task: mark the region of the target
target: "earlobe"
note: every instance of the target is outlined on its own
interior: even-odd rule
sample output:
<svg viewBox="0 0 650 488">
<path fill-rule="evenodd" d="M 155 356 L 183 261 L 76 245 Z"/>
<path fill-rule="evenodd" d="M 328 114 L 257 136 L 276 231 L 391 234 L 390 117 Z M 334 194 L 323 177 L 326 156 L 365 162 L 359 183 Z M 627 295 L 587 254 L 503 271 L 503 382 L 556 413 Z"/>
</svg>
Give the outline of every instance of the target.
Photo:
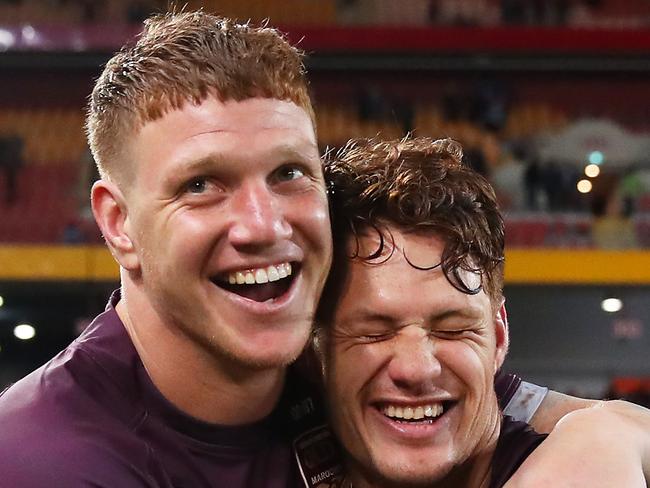
<svg viewBox="0 0 650 488">
<path fill-rule="evenodd" d="M 507 314 L 505 306 L 505 301 L 503 301 L 496 314 L 495 321 L 496 352 L 495 357 L 495 372 L 502 366 L 508 351 L 509 343 L 509 336 Z"/>
<path fill-rule="evenodd" d="M 123 194 L 114 183 L 104 180 L 98 180 L 93 186 L 91 192 L 91 200 L 94 217 L 111 252 L 122 268 L 133 270 L 139 266 L 139 261 L 128 227 L 128 214 L 125 200 Z"/>
</svg>

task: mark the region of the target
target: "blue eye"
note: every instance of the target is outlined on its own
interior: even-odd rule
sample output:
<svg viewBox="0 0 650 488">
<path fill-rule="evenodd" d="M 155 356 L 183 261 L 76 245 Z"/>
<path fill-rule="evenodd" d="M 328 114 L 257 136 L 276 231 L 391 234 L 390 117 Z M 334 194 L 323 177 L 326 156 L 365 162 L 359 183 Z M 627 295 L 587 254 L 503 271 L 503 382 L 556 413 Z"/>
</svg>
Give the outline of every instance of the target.
<svg viewBox="0 0 650 488">
<path fill-rule="evenodd" d="M 301 178 L 306 175 L 303 170 L 296 166 L 286 166 L 277 170 L 276 176 L 279 181 L 289 181 Z"/>
</svg>

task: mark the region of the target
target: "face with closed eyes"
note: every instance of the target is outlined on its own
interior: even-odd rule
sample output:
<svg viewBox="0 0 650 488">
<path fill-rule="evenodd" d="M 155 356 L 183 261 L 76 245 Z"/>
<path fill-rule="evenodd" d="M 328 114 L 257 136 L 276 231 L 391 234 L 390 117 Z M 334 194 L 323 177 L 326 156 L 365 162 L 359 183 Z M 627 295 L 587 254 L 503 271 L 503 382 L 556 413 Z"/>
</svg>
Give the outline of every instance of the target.
<svg viewBox="0 0 650 488">
<path fill-rule="evenodd" d="M 134 179 L 124 192 L 128 211 L 124 229 L 133 243 L 135 259 L 129 265 L 152 317 L 187 341 L 207 350 L 227 368 L 229 364 L 247 368 L 281 367 L 296 358 L 308 340 L 314 312 L 331 260 L 331 235 L 326 194 L 313 125 L 307 112 L 292 102 L 262 98 L 223 102 L 210 96 L 199 105 L 189 103 L 142 127 L 127 149 L 134 168 Z"/>
<path fill-rule="evenodd" d="M 488 296 L 482 291 L 473 296 L 460 292 L 449 283 L 439 267 L 432 270 L 418 270 L 408 262 L 424 267 L 440 262 L 444 244 L 434 233 L 412 234 L 392 228 L 395 248 L 392 256 L 383 263 L 384 256 L 372 265 L 353 259 L 349 264 L 339 304 L 327 332 L 326 353 L 326 379 L 333 426 L 349 458 L 349 467 L 355 486 L 427 485 L 442 479 L 478 453 L 489 451 L 498 438 L 500 416 L 493 387 L 493 376 L 503 361 L 507 346 L 506 330 Z M 378 240 L 374 234 L 360 237 L 360 255 L 369 255 L 377 248 Z M 465 280 L 479 279 L 466 275 Z"/>
</svg>

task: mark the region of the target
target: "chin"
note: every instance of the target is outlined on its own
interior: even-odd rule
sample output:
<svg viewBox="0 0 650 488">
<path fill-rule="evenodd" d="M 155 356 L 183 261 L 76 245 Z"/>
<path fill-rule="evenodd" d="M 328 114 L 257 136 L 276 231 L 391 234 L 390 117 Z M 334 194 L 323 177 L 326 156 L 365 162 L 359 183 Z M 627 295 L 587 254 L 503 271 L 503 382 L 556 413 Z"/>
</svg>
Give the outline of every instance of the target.
<svg viewBox="0 0 650 488">
<path fill-rule="evenodd" d="M 302 352 L 308 342 L 310 331 L 308 330 L 303 334 L 294 334 L 290 337 L 279 337 L 267 338 L 266 340 L 257 342 L 258 346 L 254 347 L 249 343 L 237 353 L 233 354 L 233 359 L 238 359 L 243 366 L 247 366 L 254 369 L 266 369 L 283 368 L 288 366 L 294 362 Z"/>
<path fill-rule="evenodd" d="M 413 469 L 412 463 L 409 462 L 404 465 L 376 466 L 379 487 L 380 486 L 393 487 L 428 487 L 444 478 L 451 470 L 451 466 L 447 467 L 431 465 L 426 467 L 429 469 L 423 470 Z"/>
</svg>

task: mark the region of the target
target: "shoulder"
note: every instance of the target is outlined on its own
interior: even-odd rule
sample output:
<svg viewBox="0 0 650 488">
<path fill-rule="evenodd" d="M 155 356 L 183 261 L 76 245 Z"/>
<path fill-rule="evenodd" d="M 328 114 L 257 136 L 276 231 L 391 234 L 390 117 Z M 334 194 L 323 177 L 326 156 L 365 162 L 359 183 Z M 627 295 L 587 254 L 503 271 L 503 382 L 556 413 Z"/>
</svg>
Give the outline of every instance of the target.
<svg viewBox="0 0 650 488">
<path fill-rule="evenodd" d="M 506 486 L 532 488 L 551 486 L 558 487 L 588 486 L 592 488 L 605 488 L 614 486 L 635 487 L 645 487 L 643 453 L 648 451 L 644 448 L 642 421 L 643 408 L 621 402 L 599 402 L 594 407 L 580 409 L 566 415 L 557 425 L 542 444 L 528 458 Z M 650 431 L 646 422 L 646 432 Z"/>
<path fill-rule="evenodd" d="M 63 432 L 55 430 L 38 437 L 29 432 L 22 438 L 5 439 L 0 444 L 0 470 L 3 486 L 12 486 L 24 488 L 41 488 L 100 487 L 163 487 L 172 485 L 164 483 L 165 475 L 163 471 L 155 462 L 147 447 L 127 438 L 112 438 L 108 435 L 101 437 L 95 435 L 85 436 L 80 432 Z"/>
<path fill-rule="evenodd" d="M 78 347 L 71 346 L 49 362 L 3 392 L 0 399 L 0 473 L 7 486 L 35 487 L 46 486 L 50 488 L 77 486 L 162 486 L 149 484 L 148 479 L 151 475 L 152 458 L 148 448 L 133 432 L 133 426 L 138 420 L 138 413 L 125 398 L 119 387 L 90 354 Z"/>
</svg>

